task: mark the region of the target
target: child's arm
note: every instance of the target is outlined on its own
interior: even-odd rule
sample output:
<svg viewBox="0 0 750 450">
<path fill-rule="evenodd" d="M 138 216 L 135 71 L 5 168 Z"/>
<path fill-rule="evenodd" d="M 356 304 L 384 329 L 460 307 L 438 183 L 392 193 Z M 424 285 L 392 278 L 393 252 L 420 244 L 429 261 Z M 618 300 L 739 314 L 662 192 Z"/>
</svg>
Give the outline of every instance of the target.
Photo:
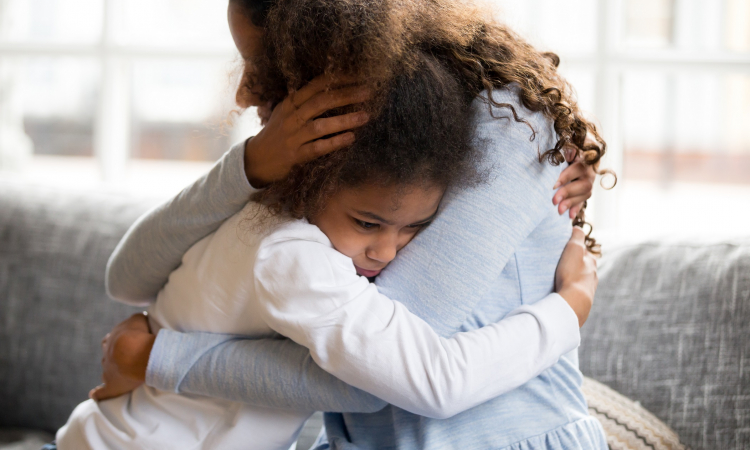
<svg viewBox="0 0 750 450">
<path fill-rule="evenodd" d="M 106 272 L 106 290 L 112 298 L 130 304 L 144 306 L 154 301 L 159 291 L 167 281 L 169 274 L 179 265 L 184 254 L 192 245 L 218 228 L 222 222 L 242 209 L 254 191 L 247 179 L 244 169 L 244 153 L 245 141 L 230 149 L 209 172 L 172 199 L 143 215 L 126 233 L 109 259 Z"/>
<path fill-rule="evenodd" d="M 277 332 L 308 348 L 314 361 L 341 380 L 412 413 L 435 418 L 449 417 L 518 387 L 556 363 L 560 356 L 576 348 L 579 343 L 579 323 L 576 314 L 560 296 L 553 294 L 537 303 L 520 307 L 503 320 L 480 329 L 457 334 L 449 339 L 442 338 L 423 320 L 408 311 L 403 305 L 380 294 L 375 286 L 356 274 L 350 259 L 322 242 L 290 237 L 263 243 L 258 254 L 255 272 L 256 288 L 265 321 Z"/>
<path fill-rule="evenodd" d="M 160 331 L 149 360 L 146 383 L 159 389 L 234 400 L 257 406 L 299 410 L 357 413 L 377 412 L 387 404 L 372 394 L 380 395 L 397 406 L 415 413 L 432 417 L 448 417 L 495 397 L 524 383 L 554 363 L 560 355 L 576 347 L 579 340 L 577 317 L 559 296 L 553 296 L 517 311 L 497 324 L 448 339 L 438 338 L 425 323 L 406 311 L 401 304 L 393 302 L 393 324 L 386 325 L 379 322 L 367 324 L 381 327 L 376 336 L 369 338 L 361 334 L 374 331 L 358 321 L 350 330 L 359 332 L 340 336 L 355 339 L 346 345 L 329 335 L 316 338 L 316 347 L 330 346 L 327 353 L 313 352 L 287 339 L 243 339 L 231 336 L 206 333 L 181 333 L 164 329 Z M 332 345 L 329 341 L 339 341 L 340 347 Z M 333 375 L 348 379 L 350 385 Z M 355 344 L 367 340 L 361 348 Z M 345 307 L 338 313 L 348 314 Z M 319 327 L 324 323 L 314 320 Z M 330 373 L 315 362 L 320 362 Z"/>
</svg>

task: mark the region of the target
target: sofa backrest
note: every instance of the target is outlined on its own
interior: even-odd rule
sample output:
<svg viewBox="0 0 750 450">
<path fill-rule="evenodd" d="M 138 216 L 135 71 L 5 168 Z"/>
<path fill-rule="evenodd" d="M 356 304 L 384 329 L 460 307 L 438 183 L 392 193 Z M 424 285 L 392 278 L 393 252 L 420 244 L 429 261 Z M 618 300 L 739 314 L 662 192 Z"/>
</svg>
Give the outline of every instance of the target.
<svg viewBox="0 0 750 450">
<path fill-rule="evenodd" d="M 734 242 L 707 244 L 669 244 L 647 243 L 619 248 L 606 254 L 600 265 L 600 283 L 591 317 L 582 329 L 583 341 L 579 354 L 582 373 L 604 383 L 641 404 L 673 428 L 684 443 L 694 450 L 738 450 L 750 448 L 750 240 Z"/>
<path fill-rule="evenodd" d="M 52 189 L 36 188 L 0 181 L 0 426 L 30 427 L 53 432 L 65 422 L 73 408 L 87 397 L 88 390 L 100 383 L 100 340 L 113 326 L 137 310 L 109 300 L 104 291 L 104 273 L 108 257 L 130 224 L 156 201 L 139 201 L 116 195 L 62 192 Z"/>
<path fill-rule="evenodd" d="M 750 447 L 750 239 L 746 242 L 705 245 L 647 243 L 608 251 L 600 265 L 600 284 L 593 312 L 584 328 L 580 360 L 583 372 L 637 401 L 670 425 L 693 450 L 738 450 Z M 113 195 L 61 192 L 0 181 L 0 427 L 27 427 L 53 432 L 65 422 L 73 408 L 87 397 L 88 390 L 99 383 L 100 339 L 117 323 L 138 310 L 109 300 L 104 291 L 104 272 L 107 259 L 122 236 L 135 219 L 159 201 Z"/>
</svg>

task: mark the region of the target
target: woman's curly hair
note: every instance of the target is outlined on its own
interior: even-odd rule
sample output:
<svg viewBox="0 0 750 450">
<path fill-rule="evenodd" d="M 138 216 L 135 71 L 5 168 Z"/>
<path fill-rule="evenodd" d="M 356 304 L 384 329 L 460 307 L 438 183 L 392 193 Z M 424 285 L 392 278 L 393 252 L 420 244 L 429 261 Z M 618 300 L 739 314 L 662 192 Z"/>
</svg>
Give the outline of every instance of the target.
<svg viewBox="0 0 750 450">
<path fill-rule="evenodd" d="M 265 54 L 246 65 L 246 76 L 238 94 L 256 84 L 261 85 L 265 100 L 275 104 L 317 76 L 323 74 L 354 78 L 381 93 L 395 75 L 415 70 L 423 53 L 432 55 L 457 76 L 468 95 L 473 98 L 484 92 L 488 105 L 505 108 L 513 119 L 529 126 L 532 141 L 536 132 L 511 104 L 497 102 L 493 97 L 493 90 L 517 86 L 520 103 L 530 111 L 545 114 L 554 126 L 558 139 L 553 148 L 540 150 L 539 159 L 558 166 L 565 161 L 563 149 L 574 148 L 584 163 L 597 169 L 606 149 L 606 144 L 591 121 L 585 118 L 579 108 L 570 85 L 556 70 L 560 61 L 556 54 L 540 52 L 507 27 L 493 20 L 491 12 L 463 0 L 277 0 L 234 0 L 250 11 L 246 5 L 263 3 L 262 14 L 255 14 L 254 24 L 264 26 Z M 377 112 L 384 104 L 382 96 L 367 107 Z M 573 221 L 577 225 L 584 224 L 584 207 Z M 586 236 L 589 249 L 597 248 L 594 239 Z"/>
</svg>

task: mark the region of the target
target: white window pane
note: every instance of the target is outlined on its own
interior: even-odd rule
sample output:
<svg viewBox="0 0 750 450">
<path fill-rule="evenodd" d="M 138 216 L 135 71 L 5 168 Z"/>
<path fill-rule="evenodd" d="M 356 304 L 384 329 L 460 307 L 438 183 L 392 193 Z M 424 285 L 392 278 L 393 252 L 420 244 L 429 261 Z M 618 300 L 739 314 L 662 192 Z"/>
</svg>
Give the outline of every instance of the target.
<svg viewBox="0 0 750 450">
<path fill-rule="evenodd" d="M 114 38 L 118 43 L 154 46 L 173 46 L 189 48 L 223 48 L 230 50 L 234 48 L 228 29 L 226 14 L 227 2 L 212 0 L 112 0 L 114 8 Z"/>
<path fill-rule="evenodd" d="M 675 0 L 626 0 L 624 4 L 625 11 L 624 20 L 625 44 L 630 47 L 665 47 L 673 44 L 674 28 Z"/>
<path fill-rule="evenodd" d="M 538 8 L 535 15 L 537 23 L 536 28 L 540 43 L 544 48 L 555 52 L 566 53 L 590 53 L 595 51 L 597 43 L 597 0 L 537 0 Z"/>
<path fill-rule="evenodd" d="M 726 0 L 726 19 L 725 40 L 727 49 L 733 51 L 746 52 L 750 52 L 750 0 Z"/>
<path fill-rule="evenodd" d="M 564 58 L 559 71 L 572 86 L 577 99 L 578 105 L 587 117 L 592 118 L 594 113 L 595 103 L 595 87 L 596 79 L 594 70 L 590 69 L 573 66 L 573 67 L 566 65 Z"/>
<path fill-rule="evenodd" d="M 676 181 L 750 184 L 750 133 L 747 126 L 750 121 L 750 77 L 744 74 L 629 72 L 623 76 L 623 132 L 625 144 L 624 173 L 625 178 L 651 180 L 669 183 Z"/>
<path fill-rule="evenodd" d="M 35 57 L 7 59 L 3 61 L 5 67 L 11 66 L 14 73 L 13 92 L 18 99 L 14 114 L 21 118 L 24 131 L 32 141 L 34 155 L 93 156 L 94 117 L 97 105 L 98 91 L 99 67 L 95 61 L 87 59 L 66 58 Z"/>
<path fill-rule="evenodd" d="M 706 51 L 727 50 L 745 52 L 750 51 L 750 0 L 624 0 L 622 13 L 623 45 L 630 49 L 649 48 L 669 48 L 680 51 Z"/>
<path fill-rule="evenodd" d="M 228 120 L 233 107 L 234 87 L 230 80 L 230 67 L 225 64 L 208 61 L 166 61 L 144 60 L 133 63 L 133 146 L 131 154 L 132 158 L 203 160 L 215 160 L 228 148 L 230 141 Z"/>
<path fill-rule="evenodd" d="M 59 43 L 96 43 L 101 36 L 103 12 L 103 0 L 1 0 L 0 5 L 0 40 L 8 42 Z"/>
<path fill-rule="evenodd" d="M 533 44 L 544 50 L 562 53 L 589 53 L 594 51 L 596 47 L 597 25 L 596 17 L 597 13 L 596 0 L 568 0 L 564 1 L 554 0 L 492 0 L 496 18 L 509 26 Z"/>
</svg>

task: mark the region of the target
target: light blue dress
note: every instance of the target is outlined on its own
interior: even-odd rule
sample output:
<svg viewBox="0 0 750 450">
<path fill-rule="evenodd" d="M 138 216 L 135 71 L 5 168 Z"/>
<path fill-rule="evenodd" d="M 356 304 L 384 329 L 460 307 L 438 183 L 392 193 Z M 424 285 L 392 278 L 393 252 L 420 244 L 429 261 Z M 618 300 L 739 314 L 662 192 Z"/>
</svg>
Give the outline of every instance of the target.
<svg viewBox="0 0 750 450">
<path fill-rule="evenodd" d="M 560 449 L 608 449 L 600 423 L 588 415 L 576 351 L 561 357 L 560 362 L 516 390 L 444 420 L 421 417 L 382 402 L 363 391 L 346 385 L 316 366 L 306 349 L 286 340 L 250 340 L 211 334 L 189 334 L 160 331 L 148 366 L 147 383 L 160 389 L 234 399 L 262 406 L 342 412 L 325 414 L 328 443 L 321 443 L 319 449 L 355 450 L 374 449 L 511 449 L 515 450 Z M 558 215 L 552 203 L 553 186 L 563 168 L 539 162 L 538 155 L 555 145 L 556 137 L 548 118 L 520 107 L 515 90 L 501 90 L 494 93 L 495 101 L 512 104 L 537 132 L 533 142 L 528 125 L 512 121 L 508 109 L 494 108 L 477 99 L 477 140 L 487 148 L 486 164 L 491 173 L 489 182 L 472 189 L 448 192 L 436 220 L 404 249 L 376 281 L 382 293 L 405 304 L 444 337 L 495 322 L 520 305 L 539 301 L 553 290 L 555 267 L 572 230 L 569 218 Z M 183 191 L 178 197 L 140 219 L 117 248 L 108 267 L 108 289 L 115 298 L 136 302 L 151 302 L 189 246 L 218 227 L 223 220 L 240 210 L 252 191 L 243 173 L 242 145 L 231 150 L 208 175 Z"/>
</svg>

